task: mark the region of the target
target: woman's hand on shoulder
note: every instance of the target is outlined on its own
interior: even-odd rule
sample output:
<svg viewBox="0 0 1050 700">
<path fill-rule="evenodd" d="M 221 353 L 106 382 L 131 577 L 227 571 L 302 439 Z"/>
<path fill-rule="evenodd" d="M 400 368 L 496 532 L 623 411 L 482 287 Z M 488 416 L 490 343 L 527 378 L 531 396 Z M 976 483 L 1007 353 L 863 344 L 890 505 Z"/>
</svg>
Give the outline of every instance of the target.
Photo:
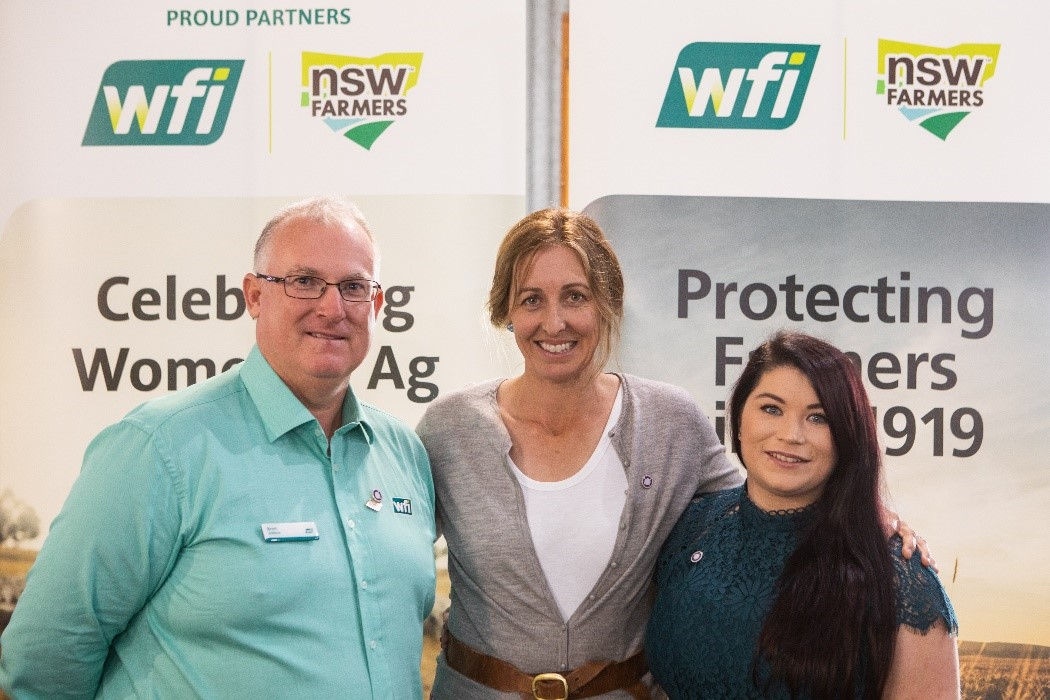
<svg viewBox="0 0 1050 700">
<path fill-rule="evenodd" d="M 903 541 L 902 556 L 909 560 L 917 549 L 921 556 L 922 563 L 935 571 L 939 572 L 926 540 L 916 532 L 894 512 L 883 508 L 882 517 L 884 529 L 888 537 L 898 533 Z"/>
</svg>

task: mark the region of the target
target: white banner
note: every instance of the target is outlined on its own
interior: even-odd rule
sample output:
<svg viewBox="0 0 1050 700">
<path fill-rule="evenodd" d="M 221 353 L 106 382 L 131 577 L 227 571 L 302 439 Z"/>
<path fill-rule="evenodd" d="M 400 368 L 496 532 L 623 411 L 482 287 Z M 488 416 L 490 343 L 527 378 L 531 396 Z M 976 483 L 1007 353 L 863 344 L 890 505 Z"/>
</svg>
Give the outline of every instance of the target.
<svg viewBox="0 0 1050 700">
<path fill-rule="evenodd" d="M 361 206 L 379 242 L 386 299 L 374 348 L 351 382 L 362 398 L 413 424 L 436 394 L 505 372 L 504 340 L 488 332 L 482 312 L 498 240 L 524 212 L 525 112 L 525 11 L 520 4 L 367 0 L 350 6 L 269 5 L 235 2 L 220 6 L 164 5 L 119 0 L 102 6 L 10 0 L 1 8 L 0 77 L 6 96 L 0 107 L 0 129 L 7 140 L 0 182 L 0 328 L 6 339 L 0 350 L 0 544 L 37 549 L 78 471 L 87 440 L 140 402 L 207 377 L 245 356 L 254 337 L 239 290 L 258 232 L 278 206 L 315 194 L 349 195 Z M 0 546 L 0 578 L 18 551 Z M 0 585 L 0 606 L 11 598 Z"/>
<path fill-rule="evenodd" d="M 796 5 L 764 0 L 719 4 L 655 0 L 643 9 L 621 2 L 572 0 L 570 47 L 570 203 L 578 209 L 607 194 L 638 194 L 827 197 L 855 199 L 1050 202 L 1050 155 L 1044 122 L 1050 110 L 1050 92 L 1041 88 L 1045 49 L 1038 28 L 1050 25 L 1050 9 L 1035 0 L 1018 0 L 1006 8 L 974 2 L 890 2 L 846 5 L 828 0 Z"/>
</svg>

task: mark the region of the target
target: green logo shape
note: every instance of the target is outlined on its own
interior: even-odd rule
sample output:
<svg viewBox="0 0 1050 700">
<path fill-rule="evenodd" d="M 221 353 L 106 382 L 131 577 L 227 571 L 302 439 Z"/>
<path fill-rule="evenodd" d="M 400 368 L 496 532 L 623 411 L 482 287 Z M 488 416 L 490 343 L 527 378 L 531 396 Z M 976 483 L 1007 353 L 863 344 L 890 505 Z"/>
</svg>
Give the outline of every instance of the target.
<svg viewBox="0 0 1050 700">
<path fill-rule="evenodd" d="M 349 128 L 344 133 L 345 137 L 361 146 L 367 150 L 370 150 L 372 145 L 385 130 L 395 122 L 392 121 L 379 121 L 365 123 L 359 126 Z"/>
<path fill-rule="evenodd" d="M 788 128 L 796 121 L 804 99 L 820 46 L 806 44 L 740 43 L 696 42 L 685 46 L 678 55 L 656 125 L 660 128 L 703 128 L 775 130 Z"/>
<path fill-rule="evenodd" d="M 83 146 L 105 146 L 208 145 L 218 140 L 225 128 L 244 64 L 243 60 L 220 59 L 216 60 L 157 60 L 121 61 L 111 64 L 103 75 L 82 142 Z"/>
</svg>

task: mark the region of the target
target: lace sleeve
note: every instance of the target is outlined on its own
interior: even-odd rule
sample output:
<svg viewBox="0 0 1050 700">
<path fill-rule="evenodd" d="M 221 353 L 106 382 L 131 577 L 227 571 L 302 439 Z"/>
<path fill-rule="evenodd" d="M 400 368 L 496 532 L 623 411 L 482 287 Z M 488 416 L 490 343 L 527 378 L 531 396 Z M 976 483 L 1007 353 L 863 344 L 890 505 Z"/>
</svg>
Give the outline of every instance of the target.
<svg viewBox="0 0 1050 700">
<path fill-rule="evenodd" d="M 898 625 L 905 625 L 923 634 L 927 633 L 938 620 L 942 619 L 950 635 L 958 635 L 958 622 L 952 605 L 936 573 L 921 563 L 921 559 L 917 554 L 909 559 L 904 559 L 902 555 L 902 541 L 899 535 L 892 538 L 891 547 L 898 587 L 897 600 L 897 615 Z"/>
</svg>

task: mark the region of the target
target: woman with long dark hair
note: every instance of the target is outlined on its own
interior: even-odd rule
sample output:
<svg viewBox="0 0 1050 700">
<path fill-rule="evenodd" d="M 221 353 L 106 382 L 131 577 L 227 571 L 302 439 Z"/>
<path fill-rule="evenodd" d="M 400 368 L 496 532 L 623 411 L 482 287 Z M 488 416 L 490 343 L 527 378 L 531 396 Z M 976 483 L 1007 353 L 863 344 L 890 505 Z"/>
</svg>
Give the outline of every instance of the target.
<svg viewBox="0 0 1050 700">
<path fill-rule="evenodd" d="M 812 697 L 816 698 L 959 697 L 955 613 L 935 573 L 916 558 L 902 558 L 900 536 L 887 537 L 881 521 L 881 455 L 873 413 L 857 369 L 847 355 L 822 340 L 798 332 L 779 332 L 752 354 L 730 398 L 731 444 L 748 471 L 745 485 L 696 498 L 684 513 L 661 551 L 656 574 L 658 593 L 645 644 L 653 675 L 671 697 Z"/>
</svg>

